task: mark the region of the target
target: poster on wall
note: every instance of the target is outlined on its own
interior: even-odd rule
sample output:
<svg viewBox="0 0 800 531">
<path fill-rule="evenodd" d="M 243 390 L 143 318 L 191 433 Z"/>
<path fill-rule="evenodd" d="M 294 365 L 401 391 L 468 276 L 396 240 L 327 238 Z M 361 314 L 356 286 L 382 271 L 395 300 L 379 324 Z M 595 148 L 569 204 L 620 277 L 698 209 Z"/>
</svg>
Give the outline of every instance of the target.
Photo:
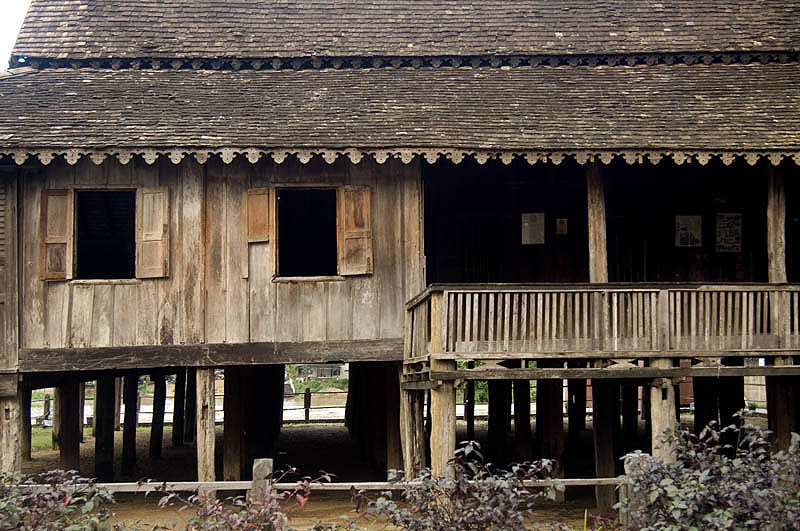
<svg viewBox="0 0 800 531">
<path fill-rule="evenodd" d="M 702 216 L 675 216 L 675 247 L 702 247 Z"/>
<path fill-rule="evenodd" d="M 545 213 L 523 213 L 521 216 L 521 223 L 522 245 L 540 245 L 545 243 Z"/>
<path fill-rule="evenodd" d="M 742 213 L 717 213 L 716 218 L 716 251 L 719 253 L 738 253 L 742 251 Z"/>
</svg>

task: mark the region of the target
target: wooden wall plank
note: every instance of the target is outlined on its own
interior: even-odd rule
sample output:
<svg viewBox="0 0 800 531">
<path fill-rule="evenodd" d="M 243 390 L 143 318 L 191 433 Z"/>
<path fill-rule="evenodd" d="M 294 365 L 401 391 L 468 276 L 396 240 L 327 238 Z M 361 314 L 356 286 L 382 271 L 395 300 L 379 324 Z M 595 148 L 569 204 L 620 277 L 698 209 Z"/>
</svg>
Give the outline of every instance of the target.
<svg viewBox="0 0 800 531">
<path fill-rule="evenodd" d="M 157 344 L 156 331 L 157 323 L 158 286 L 156 280 L 143 280 L 138 286 L 137 293 L 137 312 L 136 345 L 152 345 Z"/>
<path fill-rule="evenodd" d="M 21 330 L 22 346 L 30 348 L 39 348 L 45 344 L 44 309 L 43 305 L 45 289 L 45 284 L 39 280 L 39 231 L 41 190 L 44 180 L 40 174 L 26 174 L 22 180 L 22 208 L 19 214 L 21 219 L 23 240 L 21 243 L 22 255 L 20 259 L 22 279 L 22 305 L 25 309 L 21 316 Z"/>
<path fill-rule="evenodd" d="M 348 281 L 332 282 L 328 284 L 327 311 L 327 330 L 326 335 L 329 340 L 339 340 L 351 338 L 353 329 L 350 310 L 351 306 L 352 283 Z"/>
<path fill-rule="evenodd" d="M 45 324 L 45 345 L 55 348 L 65 347 L 65 306 L 68 306 L 71 292 L 65 282 L 47 282 L 45 289 L 45 310 L 44 314 Z"/>
<path fill-rule="evenodd" d="M 373 213 L 372 218 L 373 240 L 374 282 L 378 290 L 379 308 L 378 337 L 402 337 L 404 314 L 403 284 L 402 213 L 400 206 L 403 202 L 398 200 L 402 195 L 402 175 L 393 172 L 385 178 L 377 180 L 372 197 Z"/>
<path fill-rule="evenodd" d="M 113 323 L 114 329 L 112 339 L 114 346 L 127 346 L 136 344 L 137 332 L 138 296 L 139 285 L 129 284 L 122 284 L 114 286 L 113 309 Z"/>
<path fill-rule="evenodd" d="M 408 300 L 420 293 L 425 287 L 423 250 L 422 245 L 423 224 L 422 217 L 422 203 L 420 167 L 418 162 L 413 162 L 404 168 L 402 186 L 403 187 L 402 204 L 403 213 L 401 218 L 403 223 L 402 232 L 404 271 L 403 287 L 404 291 L 404 300 Z"/>
<path fill-rule="evenodd" d="M 205 337 L 207 342 L 214 343 L 224 342 L 226 336 L 226 311 L 225 307 L 226 297 L 225 293 L 227 274 L 226 235 L 227 205 L 225 199 L 225 179 L 221 161 L 213 157 L 207 164 L 207 180 L 205 214 L 206 222 L 204 226 L 206 247 L 205 282 L 206 291 L 205 304 Z"/>
<path fill-rule="evenodd" d="M 275 284 L 275 288 L 277 296 L 276 313 L 276 341 L 300 341 L 301 333 L 302 316 L 298 314 L 298 309 L 302 307 L 301 300 L 301 288 L 299 283 L 291 282 L 280 282 Z"/>
<path fill-rule="evenodd" d="M 245 212 L 243 202 L 243 194 L 246 189 L 248 177 L 245 164 L 250 164 L 239 158 L 232 163 L 224 167 L 226 189 L 225 194 L 226 225 L 225 246 L 226 263 L 225 274 L 225 294 L 226 330 L 225 341 L 230 342 L 248 342 L 249 332 L 247 282 L 243 274 L 243 256 L 242 249 L 247 245 L 243 228 L 246 224 Z"/>
<path fill-rule="evenodd" d="M 186 343 L 195 344 L 204 341 L 204 301 L 204 261 L 203 246 L 204 206 L 204 170 L 193 158 L 186 158 L 181 165 L 182 176 L 180 196 L 182 223 L 180 239 L 184 242 L 180 248 L 180 255 L 177 268 L 173 268 L 173 272 L 181 278 L 180 317 L 183 339 Z"/>
<path fill-rule="evenodd" d="M 255 243 L 249 245 L 249 262 L 254 266 L 250 268 L 248 281 L 249 287 L 249 333 L 251 341 L 272 341 L 275 336 L 275 286 L 271 279 L 271 243 Z"/>
<path fill-rule="evenodd" d="M 163 160 L 159 167 L 159 186 L 168 188 L 169 215 L 168 254 L 167 261 L 168 265 L 167 276 L 157 280 L 159 305 L 159 311 L 157 315 L 157 339 L 160 344 L 179 344 L 183 342 L 179 308 L 180 304 L 181 284 L 181 267 L 180 260 L 182 256 L 180 251 L 183 244 L 183 231 L 181 195 L 182 183 L 182 173 L 179 166 Z"/>
<path fill-rule="evenodd" d="M 302 300 L 301 298 L 302 309 L 301 313 L 302 319 L 302 329 L 301 333 L 303 341 L 318 341 L 325 340 L 327 335 L 327 315 L 328 311 L 326 282 L 308 282 L 302 284 Z"/>
<path fill-rule="evenodd" d="M 77 284 L 69 286 L 72 292 L 72 300 L 69 321 L 70 325 L 69 344 L 72 347 L 88 347 L 91 343 L 91 333 L 94 289 L 94 285 Z"/>
<path fill-rule="evenodd" d="M 113 345 L 114 291 L 114 285 L 100 284 L 94 287 L 94 296 L 91 319 L 91 326 L 90 345 L 98 347 L 109 346 Z"/>
</svg>

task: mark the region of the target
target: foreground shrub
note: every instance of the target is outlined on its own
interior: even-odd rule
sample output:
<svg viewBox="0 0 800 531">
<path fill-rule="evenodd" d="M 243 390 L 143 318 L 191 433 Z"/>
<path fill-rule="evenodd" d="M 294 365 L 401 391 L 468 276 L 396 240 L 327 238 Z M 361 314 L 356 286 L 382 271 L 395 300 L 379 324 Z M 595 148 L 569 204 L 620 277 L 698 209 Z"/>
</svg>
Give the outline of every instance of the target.
<svg viewBox="0 0 800 531">
<path fill-rule="evenodd" d="M 434 530 L 526 530 L 524 520 L 532 514 L 533 503 L 544 495 L 524 487 L 524 480 L 547 478 L 552 470 L 552 461 L 544 460 L 516 465 L 509 471 L 495 471 L 483 463 L 478 444 L 473 442 L 460 446 L 451 462 L 453 474 L 442 478 L 432 478 L 429 470 L 424 471 L 413 482 L 397 482 L 402 491 L 400 504 L 394 500 L 391 492 L 385 492 L 376 500 L 368 501 L 363 492 L 355 496 L 357 511 L 365 502 L 369 513 L 387 519 L 392 525 L 411 531 Z"/>
<path fill-rule="evenodd" d="M 106 506 L 114 501 L 109 493 L 100 489 L 90 480 L 80 478 L 74 471 L 66 472 L 58 470 L 34 475 L 25 475 L 0 473 L 0 530 L 23 529 L 47 531 L 100 530 L 111 529 L 108 520 L 111 514 Z"/>
<path fill-rule="evenodd" d="M 650 530 L 719 529 L 756 529 L 779 530 L 800 529 L 800 439 L 795 433 L 790 451 L 771 453 L 765 431 L 752 425 L 730 426 L 720 430 L 712 423 L 697 436 L 688 431 L 665 435 L 664 442 L 674 447 L 674 462 L 666 462 L 638 452 L 625 456 L 626 468 L 631 468 L 624 485 L 629 491 L 629 501 L 617 505 L 626 528 Z M 736 441 L 728 445 L 724 441 Z"/>
</svg>

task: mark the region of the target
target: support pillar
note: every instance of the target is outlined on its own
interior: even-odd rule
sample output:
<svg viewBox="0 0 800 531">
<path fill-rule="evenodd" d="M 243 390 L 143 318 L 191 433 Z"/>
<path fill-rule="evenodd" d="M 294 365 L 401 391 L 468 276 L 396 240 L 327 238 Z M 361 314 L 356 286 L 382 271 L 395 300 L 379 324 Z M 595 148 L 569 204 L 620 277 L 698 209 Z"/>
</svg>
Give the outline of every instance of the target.
<svg viewBox="0 0 800 531">
<path fill-rule="evenodd" d="M 674 406 L 675 392 L 672 382 L 666 379 L 657 379 L 650 385 L 650 401 L 652 449 L 652 455 L 669 461 L 673 458 L 671 447 L 664 444 L 661 440 L 664 434 L 668 430 L 674 433 L 678 427 Z M 669 368 L 673 366 L 670 359 L 656 359 L 651 362 L 651 367 L 662 368 Z"/>
<path fill-rule="evenodd" d="M 120 431 L 121 427 L 121 410 L 123 389 L 121 377 L 115 377 L 115 386 L 114 419 L 114 431 Z"/>
<path fill-rule="evenodd" d="M 0 471 L 5 472 L 19 472 L 21 469 L 21 456 L 20 433 L 21 416 L 20 407 L 21 398 L 18 394 L 14 396 L 8 396 L 0 398 Z"/>
<path fill-rule="evenodd" d="M 390 362 L 385 366 L 386 394 L 386 464 L 388 470 L 399 470 L 403 468 L 403 458 L 400 437 L 400 390 L 399 386 L 402 367 L 401 363 Z"/>
<path fill-rule="evenodd" d="M 138 374 L 129 374 L 124 377 L 123 382 L 123 401 L 124 405 L 123 442 L 121 468 L 121 472 L 123 476 L 129 476 L 134 474 L 136 461 L 136 431 L 138 423 Z"/>
<path fill-rule="evenodd" d="M 400 390 L 400 432 L 403 455 L 403 466 L 406 480 L 410 480 L 416 477 L 419 471 L 426 466 L 426 443 L 424 421 L 424 391 L 414 390 Z"/>
<path fill-rule="evenodd" d="M 433 477 L 443 477 L 447 472 L 447 463 L 452 458 L 456 443 L 456 409 L 455 388 L 452 379 L 441 383 L 438 387 L 431 390 L 431 401 L 430 405 L 432 422 L 431 437 L 431 469 Z M 444 352 L 444 339 L 442 335 L 443 329 L 444 307 L 441 293 L 433 293 L 430 300 L 431 306 L 430 354 L 439 354 Z M 452 361 L 431 359 L 430 364 L 432 371 L 441 370 L 456 370 L 456 363 Z"/>
<path fill-rule="evenodd" d="M 719 421 L 718 395 L 719 391 L 718 386 L 719 379 L 711 377 L 692 377 L 693 388 L 694 410 L 694 431 L 697 435 L 712 421 Z"/>
<path fill-rule="evenodd" d="M 154 385 L 153 411 L 152 416 L 149 451 L 149 456 L 153 459 L 161 459 L 162 453 L 165 409 L 166 407 L 166 385 L 165 374 L 159 371 L 152 374 L 151 379 Z"/>
<path fill-rule="evenodd" d="M 614 477 L 616 468 L 614 443 L 615 427 L 619 422 L 614 416 L 619 397 L 619 387 L 617 383 L 595 379 L 592 383 L 592 419 L 596 477 Z M 591 283 L 608 283 L 608 277 L 606 211 L 603 175 L 598 162 L 589 162 L 586 169 L 587 185 L 587 209 L 589 268 L 589 279 Z M 597 486 L 595 490 L 597 507 L 602 510 L 610 508 L 617 501 L 613 486 Z M 595 300 L 593 304 L 602 302 Z"/>
<path fill-rule="evenodd" d="M 185 396 L 185 414 L 184 441 L 190 443 L 195 441 L 196 431 L 197 409 L 197 387 L 196 372 L 194 368 L 187 368 L 187 376 Z"/>
<path fill-rule="evenodd" d="M 78 417 L 79 421 L 79 440 L 82 444 L 84 441 L 84 433 L 85 405 L 85 390 L 86 386 L 85 382 L 80 382 L 79 385 L 78 407 L 79 407 Z"/>
<path fill-rule="evenodd" d="M 246 451 L 244 437 L 244 425 L 243 421 L 245 405 L 243 399 L 243 380 L 245 376 L 243 372 L 248 368 L 236 367 L 225 368 L 223 408 L 224 412 L 223 459 L 223 480 L 242 480 L 246 458 Z"/>
<path fill-rule="evenodd" d="M 197 368 L 195 372 L 196 376 L 196 417 L 197 465 L 198 481 L 215 481 L 215 464 L 214 460 L 215 442 L 214 368 Z"/>
<path fill-rule="evenodd" d="M 515 380 L 513 383 L 513 403 L 514 425 L 514 437 L 517 455 L 524 460 L 532 458 L 531 446 L 532 440 L 531 419 L 530 380 Z"/>
<path fill-rule="evenodd" d="M 570 379 L 568 382 L 568 436 L 571 447 L 576 448 L 580 445 L 581 432 L 586 428 L 586 421 L 587 384 L 585 379 Z M 585 367 L 585 363 L 571 363 L 567 366 L 574 367 Z"/>
<path fill-rule="evenodd" d="M 79 382 L 73 377 L 67 377 L 59 384 L 59 396 L 58 405 L 60 422 L 59 431 L 60 467 L 65 470 L 78 470 L 80 463 L 80 425 Z"/>
<path fill-rule="evenodd" d="M 500 464 L 507 455 L 508 445 L 508 441 L 507 420 L 510 415 L 510 405 L 508 401 L 508 390 L 511 384 L 510 380 L 489 380 L 487 384 L 488 392 L 488 451 L 492 461 Z M 538 416 L 537 418 L 537 430 L 538 428 Z"/>
<path fill-rule="evenodd" d="M 622 427 L 624 446 L 626 451 L 632 450 L 637 447 L 638 437 L 639 388 L 636 384 L 626 383 L 622 383 Z"/>
<path fill-rule="evenodd" d="M 172 439 L 172 447 L 179 447 L 183 445 L 184 441 L 185 407 L 186 385 L 186 368 L 179 368 L 176 373 L 173 397 Z"/>
<path fill-rule="evenodd" d="M 95 475 L 99 481 L 111 482 L 114 478 L 114 425 L 115 421 L 114 408 L 116 401 L 116 389 L 115 378 L 111 375 L 103 375 L 98 377 L 96 384 L 95 409 L 94 413 L 95 441 Z"/>
<path fill-rule="evenodd" d="M 22 400 L 20 414 L 20 436 L 21 456 L 24 461 L 31 461 L 31 439 L 32 435 L 31 418 L 31 412 L 32 390 L 29 385 L 24 382 L 20 386 Z"/>
<path fill-rule="evenodd" d="M 464 417 L 467 429 L 467 440 L 471 441 L 475 440 L 475 380 L 467 380 L 464 385 Z M 474 361 L 469 361 L 467 365 L 469 369 L 472 369 L 476 366 Z"/>
<path fill-rule="evenodd" d="M 767 242 L 768 276 L 769 283 L 787 283 L 786 256 L 786 193 L 784 176 L 779 169 L 768 164 L 767 195 Z M 797 377 L 766 377 L 766 387 L 769 428 L 775 433 L 775 449 L 784 450 L 788 449 L 791 441 L 791 433 L 799 431 L 797 412 L 793 411 L 797 403 L 796 388 Z M 774 293 L 777 303 L 772 308 L 772 319 L 782 336 L 788 319 L 788 301 L 780 294 Z M 793 364 L 792 357 L 774 357 L 774 365 L 789 365 Z"/>
</svg>

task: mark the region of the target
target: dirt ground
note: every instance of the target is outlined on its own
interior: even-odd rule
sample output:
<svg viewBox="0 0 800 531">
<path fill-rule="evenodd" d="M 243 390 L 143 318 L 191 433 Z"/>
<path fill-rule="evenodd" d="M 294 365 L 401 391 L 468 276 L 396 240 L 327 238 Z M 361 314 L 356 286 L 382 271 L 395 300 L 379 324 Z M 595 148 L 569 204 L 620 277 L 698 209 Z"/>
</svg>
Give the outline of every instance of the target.
<svg viewBox="0 0 800 531">
<path fill-rule="evenodd" d="M 276 447 L 276 466 L 297 466 L 301 474 L 315 476 L 321 469 L 334 474 L 337 482 L 358 481 L 379 481 L 385 479 L 383 474 L 374 470 L 342 424 L 315 424 L 285 424 Z M 195 479 L 196 470 L 195 449 L 193 445 L 177 448 L 170 447 L 171 431 L 167 425 L 164 435 L 163 457 L 157 461 L 148 457 L 149 430 L 137 431 L 137 462 L 135 475 L 122 477 L 117 466 L 115 481 L 136 481 L 146 478 L 155 480 L 190 481 Z M 146 497 L 142 494 L 117 494 L 113 510 L 118 521 L 148 529 L 153 525 L 164 525 L 181 529 L 188 513 L 175 507 L 161 508 L 157 506 L 160 495 L 152 494 Z M 318 492 L 312 492 L 310 500 L 302 511 L 290 513 L 292 526 L 303 530 L 315 523 L 339 522 L 342 515 L 357 519 L 359 528 L 382 529 L 383 523 L 376 523 L 354 513 L 349 494 L 345 492 Z M 593 499 L 591 489 L 568 493 L 568 502 L 563 505 L 543 505 L 537 513 L 537 521 L 557 520 L 582 528 L 585 508 L 592 511 Z M 32 461 L 23 464 L 23 471 L 29 473 L 58 468 L 58 451 L 47 448 L 33 452 Z M 80 475 L 91 478 L 94 471 L 94 439 L 89 435 L 81 445 Z M 222 427 L 217 427 L 217 466 L 221 471 Z M 122 444 L 122 432 L 116 434 L 116 454 L 118 465 Z M 485 438 L 485 423 L 478 423 L 477 438 Z M 236 493 L 219 493 L 223 498 Z"/>
</svg>

